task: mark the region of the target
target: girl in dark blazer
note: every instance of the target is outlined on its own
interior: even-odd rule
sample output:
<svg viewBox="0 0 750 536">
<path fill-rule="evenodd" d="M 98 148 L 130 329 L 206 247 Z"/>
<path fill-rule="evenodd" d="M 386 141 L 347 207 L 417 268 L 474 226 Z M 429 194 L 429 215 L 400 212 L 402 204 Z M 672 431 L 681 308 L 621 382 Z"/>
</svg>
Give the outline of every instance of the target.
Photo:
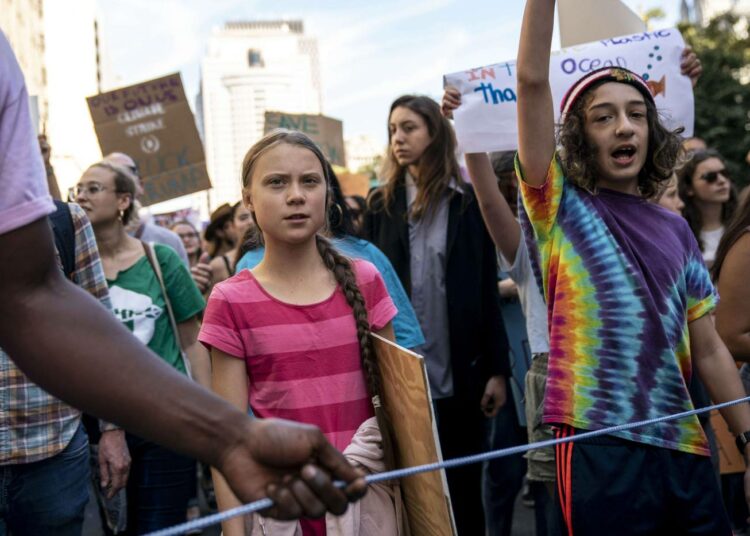
<svg viewBox="0 0 750 536">
<path fill-rule="evenodd" d="M 485 227 L 471 187 L 463 181 L 455 157 L 456 143 L 452 128 L 440 112 L 438 104 L 428 97 L 407 95 L 399 98 L 391 106 L 389 117 L 389 143 L 384 184 L 370 193 L 363 228 L 363 237 L 372 242 L 388 256 L 410 297 L 427 342 L 416 350 L 425 357 L 443 455 L 445 459 L 481 452 L 485 439 L 485 417 L 493 417 L 505 402 L 506 392 L 505 378 L 509 375 L 508 347 L 499 307 L 495 248 Z M 481 496 L 481 465 L 476 464 L 446 471 L 459 535 L 484 534 L 484 518 Z"/>
</svg>

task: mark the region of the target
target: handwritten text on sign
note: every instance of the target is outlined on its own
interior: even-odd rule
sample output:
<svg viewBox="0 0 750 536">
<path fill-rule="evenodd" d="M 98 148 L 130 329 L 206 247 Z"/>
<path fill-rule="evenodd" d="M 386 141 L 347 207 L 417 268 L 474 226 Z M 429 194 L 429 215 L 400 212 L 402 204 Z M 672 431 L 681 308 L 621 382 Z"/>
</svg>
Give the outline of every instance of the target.
<svg viewBox="0 0 750 536">
<path fill-rule="evenodd" d="M 206 168 L 203 147 L 196 128 L 193 116 L 186 99 L 180 75 L 176 73 L 157 79 L 92 96 L 87 99 L 102 153 L 123 152 L 131 156 L 137 163 L 140 171 L 144 193 L 141 199 L 142 205 L 148 205 L 206 189 L 211 187 Z"/>
<path fill-rule="evenodd" d="M 306 134 L 319 146 L 330 163 L 339 166 L 345 166 L 345 160 L 343 134 L 343 126 L 341 121 L 321 115 L 294 114 L 272 111 L 266 111 L 265 116 L 264 134 L 279 128 L 299 131 Z"/>
<path fill-rule="evenodd" d="M 684 127 L 686 136 L 692 135 L 694 116 L 692 85 L 689 78 L 680 74 L 680 57 L 685 45 L 680 33 L 674 28 L 598 41 L 553 52 L 550 65 L 550 80 L 556 114 L 564 94 L 575 81 L 590 71 L 607 66 L 618 66 L 627 68 L 642 76 L 650 86 L 660 112 L 667 125 L 672 128 Z M 462 95 L 462 104 L 454 114 L 456 131 L 461 150 L 465 152 L 484 152 L 517 149 L 516 76 L 515 60 L 445 75 L 443 84 L 457 87 Z"/>
</svg>

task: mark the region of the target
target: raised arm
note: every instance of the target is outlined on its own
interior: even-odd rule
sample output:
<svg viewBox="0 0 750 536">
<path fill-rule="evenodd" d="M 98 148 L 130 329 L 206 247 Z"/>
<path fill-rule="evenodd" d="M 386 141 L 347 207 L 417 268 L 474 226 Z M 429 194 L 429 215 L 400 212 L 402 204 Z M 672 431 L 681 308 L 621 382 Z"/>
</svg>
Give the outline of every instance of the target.
<svg viewBox="0 0 750 536">
<path fill-rule="evenodd" d="M 510 207 L 498 187 L 496 178 L 489 158 L 486 153 L 465 154 L 467 167 L 475 190 L 484 222 L 495 245 L 510 264 L 514 262 L 521 235 L 520 225 L 516 220 Z"/>
<path fill-rule="evenodd" d="M 497 180 L 489 158 L 486 153 L 467 153 L 465 158 L 470 177 L 475 190 L 484 222 L 495 245 L 509 263 L 513 264 L 517 250 L 521 234 L 520 226 L 516 220 L 510 207 L 498 187 Z M 454 87 L 446 86 L 441 109 L 446 118 L 451 118 L 454 110 L 460 105 L 461 99 L 460 92 Z"/>
<path fill-rule="evenodd" d="M 555 0 L 527 0 L 523 19 L 517 64 L 517 93 L 518 105 L 519 157 L 525 181 L 532 186 L 541 186 L 545 181 L 547 172 L 555 150 L 555 134 L 553 102 L 549 80 L 550 52 L 553 28 Z"/>
</svg>

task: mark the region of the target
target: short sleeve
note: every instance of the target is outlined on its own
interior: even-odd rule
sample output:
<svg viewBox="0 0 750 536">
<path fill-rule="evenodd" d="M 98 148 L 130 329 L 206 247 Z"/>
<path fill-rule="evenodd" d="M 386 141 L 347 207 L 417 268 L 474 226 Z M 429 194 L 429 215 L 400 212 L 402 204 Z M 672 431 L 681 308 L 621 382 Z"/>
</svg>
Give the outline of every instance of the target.
<svg viewBox="0 0 750 536">
<path fill-rule="evenodd" d="M 687 303 L 687 319 L 688 323 L 700 318 L 714 310 L 718 302 L 718 294 L 713 284 L 708 270 L 702 258 L 702 255 L 692 234 L 689 235 L 689 251 L 688 260 L 685 267 L 685 279 Z"/>
<path fill-rule="evenodd" d="M 68 204 L 75 231 L 75 270 L 73 274 L 73 280 L 79 287 L 88 292 L 108 309 L 112 309 L 110 295 L 92 226 L 85 213 L 77 204 L 70 203 Z"/>
<path fill-rule="evenodd" d="M 558 155 L 556 152 L 548 168 L 545 184 L 537 187 L 529 185 L 525 180 L 518 155 L 516 153 L 515 164 L 516 175 L 520 178 L 519 185 L 523 207 L 538 240 L 546 241 L 555 222 L 562 197 L 565 183 L 564 175 Z"/>
<path fill-rule="evenodd" d="M 28 95 L 20 68 L 4 35 L 0 31 L 0 235 L 18 229 L 54 212 L 55 208 L 48 191 L 46 175 L 38 143 L 31 120 Z"/>
<path fill-rule="evenodd" d="M 156 245 L 155 247 L 164 279 L 165 284 L 177 323 L 185 321 L 199 314 L 205 308 L 205 303 L 201 294 L 194 282 L 189 272 L 175 251 L 168 246 Z"/>
<path fill-rule="evenodd" d="M 507 272 L 510 277 L 517 285 L 522 286 L 526 284 L 530 274 L 530 261 L 524 235 L 522 232 L 519 236 L 519 240 L 514 260 L 512 264 L 504 257 L 502 253 L 498 250 L 498 263 L 501 270 Z"/>
<path fill-rule="evenodd" d="M 257 266 L 263 258 L 264 254 L 264 247 L 259 247 L 259 248 L 246 252 L 237 264 L 235 268 L 235 273 L 239 273 L 241 271 L 245 269 L 251 270 Z"/>
<path fill-rule="evenodd" d="M 373 264 L 367 261 L 361 260 L 354 261 L 354 268 L 358 285 L 364 297 L 367 309 L 370 326 L 372 331 L 378 331 L 387 325 L 397 314 L 397 310 L 387 290 L 382 277 Z"/>
<path fill-rule="evenodd" d="M 232 306 L 222 289 L 220 284 L 213 288 L 206 307 L 198 339 L 202 343 L 209 349 L 213 347 L 231 356 L 243 358 L 246 354 L 243 342 L 232 310 Z"/>
</svg>

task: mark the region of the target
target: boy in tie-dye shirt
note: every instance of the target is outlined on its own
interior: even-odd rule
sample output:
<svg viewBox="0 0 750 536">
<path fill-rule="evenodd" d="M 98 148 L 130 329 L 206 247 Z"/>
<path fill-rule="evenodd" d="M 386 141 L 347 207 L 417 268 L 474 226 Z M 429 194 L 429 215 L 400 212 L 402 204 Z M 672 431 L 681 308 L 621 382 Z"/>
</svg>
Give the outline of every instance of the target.
<svg viewBox="0 0 750 536">
<path fill-rule="evenodd" d="M 536 266 L 547 305 L 550 335 L 549 377 L 545 392 L 544 421 L 557 427 L 559 437 L 692 410 L 687 384 L 696 368 L 715 403 L 741 398 L 745 395 L 730 355 L 716 333 L 709 314 L 718 299 L 696 243 L 684 220 L 647 201 L 670 177 L 680 153 L 679 137 L 660 123 L 653 95 L 645 81 L 627 69 L 607 68 L 590 72 L 577 81 L 563 98 L 558 154 L 549 73 L 554 0 L 527 0 L 517 66 L 519 142 L 516 170 L 522 180 L 521 191 L 528 237 L 538 252 Z M 706 440 L 696 416 L 558 446 L 556 453 L 559 513 L 568 534 L 732 534 L 709 459 Z M 746 404 L 721 411 L 739 440 L 750 437 L 750 410 Z M 701 67 L 693 56 L 694 70 Z"/>
</svg>

